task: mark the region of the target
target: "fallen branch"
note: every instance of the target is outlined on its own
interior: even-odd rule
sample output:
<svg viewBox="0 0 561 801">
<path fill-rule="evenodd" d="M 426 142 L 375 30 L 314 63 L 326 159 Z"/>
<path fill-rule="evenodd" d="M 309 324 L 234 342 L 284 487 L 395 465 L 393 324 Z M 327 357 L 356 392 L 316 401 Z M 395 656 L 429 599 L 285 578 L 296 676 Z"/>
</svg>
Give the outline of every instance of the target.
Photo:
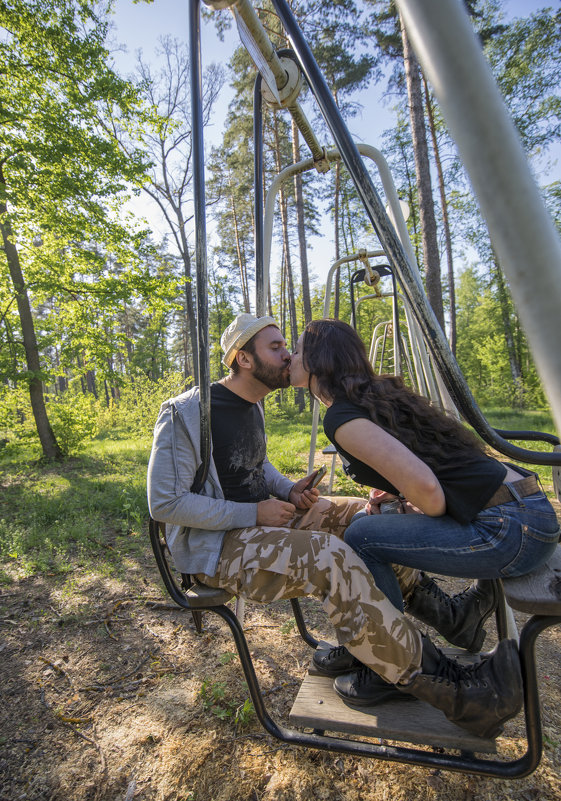
<svg viewBox="0 0 561 801">
<path fill-rule="evenodd" d="M 45 689 L 41 688 L 40 698 L 42 703 L 51 713 L 55 719 L 75 733 L 75 734 L 89 743 L 97 750 L 99 757 L 103 775 L 105 775 L 107 767 L 105 756 L 101 747 L 96 740 L 86 735 L 77 728 L 70 718 L 66 719 L 61 715 L 55 712 L 46 699 L 45 694 Z"/>
<path fill-rule="evenodd" d="M 133 779 L 129 784 L 123 801 L 132 801 L 133 798 L 135 793 L 137 784 L 135 779 Z"/>
</svg>

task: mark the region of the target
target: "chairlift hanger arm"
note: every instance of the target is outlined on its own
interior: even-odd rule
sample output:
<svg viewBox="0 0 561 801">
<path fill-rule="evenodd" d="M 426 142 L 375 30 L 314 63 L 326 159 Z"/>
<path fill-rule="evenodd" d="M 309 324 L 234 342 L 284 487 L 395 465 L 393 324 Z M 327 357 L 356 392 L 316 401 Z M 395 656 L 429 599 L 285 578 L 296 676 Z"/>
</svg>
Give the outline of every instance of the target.
<svg viewBox="0 0 561 801">
<path fill-rule="evenodd" d="M 276 52 L 250 0 L 204 0 L 205 4 L 214 9 L 230 8 L 237 22 L 241 40 L 262 76 L 265 82 L 262 86 L 263 93 L 269 103 L 275 108 L 285 108 L 289 111 L 311 152 L 317 169 L 324 172 L 330 168 L 326 157 L 325 150 L 320 144 L 297 99 L 300 91 L 301 79 L 300 69 L 297 61 L 285 52 L 280 54 Z"/>
<path fill-rule="evenodd" d="M 537 464 L 561 465 L 561 452 L 547 453 L 526 450 L 515 446 L 500 436 L 489 424 L 480 411 L 451 352 L 447 341 L 427 300 L 421 280 L 411 265 L 397 236 L 345 123 L 311 51 L 301 32 L 292 12 L 285 0 L 272 0 L 298 59 L 305 76 L 333 136 L 335 143 L 350 174 L 383 248 L 398 277 L 404 293 L 418 321 L 448 390 L 457 406 L 467 420 L 487 443 L 502 453 L 516 460 Z"/>
<path fill-rule="evenodd" d="M 456 143 L 489 230 L 494 250 L 509 281 L 509 285 L 556 423 L 557 432 L 561 432 L 561 350 L 559 346 L 559 311 L 561 307 L 561 240 L 541 196 L 514 125 L 510 117 L 463 4 L 458 2 L 426 2 L 422 0 L 395 0 L 420 63 L 433 88 L 447 125 Z"/>
</svg>

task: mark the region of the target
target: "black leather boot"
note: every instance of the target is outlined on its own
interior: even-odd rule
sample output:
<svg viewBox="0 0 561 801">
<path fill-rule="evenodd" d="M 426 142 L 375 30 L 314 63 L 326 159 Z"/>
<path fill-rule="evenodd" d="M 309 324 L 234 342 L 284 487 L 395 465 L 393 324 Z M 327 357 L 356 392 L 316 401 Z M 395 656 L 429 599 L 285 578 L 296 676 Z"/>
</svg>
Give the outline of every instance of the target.
<svg viewBox="0 0 561 801">
<path fill-rule="evenodd" d="M 333 686 L 338 695 L 352 706 L 369 706 L 392 701 L 413 700 L 407 695 L 407 691 L 387 682 L 376 673 L 364 665 L 357 671 L 338 676 L 335 680 Z"/>
<path fill-rule="evenodd" d="M 476 652 L 481 649 L 486 635 L 483 625 L 489 616 L 496 610 L 498 597 L 494 582 L 490 580 L 478 580 L 464 591 L 453 596 L 447 595 L 432 578 L 421 573 L 421 581 L 416 586 L 405 603 L 405 611 L 417 619 L 434 628 L 452 644 L 470 651 Z"/>
<path fill-rule="evenodd" d="M 313 663 L 318 672 L 327 676 L 333 677 L 358 670 L 361 666 L 361 662 L 354 657 L 344 646 L 335 646 L 330 648 L 318 648 L 315 652 L 313 658 Z"/>
<path fill-rule="evenodd" d="M 448 719 L 475 735 L 485 738 L 493 738 L 500 734 L 504 723 L 520 711 L 523 700 L 523 687 L 517 646 L 514 640 L 501 640 L 491 654 L 479 663 L 465 667 L 444 655 L 427 637 L 423 637 L 423 646 L 421 672 L 408 683 L 396 685 L 400 690 L 428 703 L 442 711 Z"/>
</svg>

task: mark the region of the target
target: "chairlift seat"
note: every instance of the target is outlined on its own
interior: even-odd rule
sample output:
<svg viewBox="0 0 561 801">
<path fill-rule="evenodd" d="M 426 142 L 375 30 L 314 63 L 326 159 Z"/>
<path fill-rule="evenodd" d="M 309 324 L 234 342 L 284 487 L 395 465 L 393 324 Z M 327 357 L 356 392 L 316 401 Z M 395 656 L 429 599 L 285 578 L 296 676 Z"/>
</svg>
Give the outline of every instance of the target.
<svg viewBox="0 0 561 801">
<path fill-rule="evenodd" d="M 546 563 L 529 574 L 520 577 L 503 579 L 503 585 L 506 601 L 512 609 L 534 615 L 556 616 L 561 615 L 561 544 Z"/>
<path fill-rule="evenodd" d="M 346 704 L 337 694 L 333 687 L 333 678 L 308 674 L 301 686 L 289 716 L 292 725 L 323 732 L 329 731 L 422 745 L 438 748 L 454 749 L 474 753 L 496 753 L 496 740 L 480 738 L 467 732 L 447 719 L 443 713 L 426 703 L 417 700 L 389 701 L 379 705 L 355 707 Z"/>
<path fill-rule="evenodd" d="M 194 582 L 189 589 L 185 591 L 185 595 L 189 602 L 190 606 L 197 609 L 218 606 L 228 603 L 234 596 L 228 591 L 220 588 L 214 588 L 198 582 Z"/>
<path fill-rule="evenodd" d="M 378 705 L 355 707 L 346 703 L 334 690 L 333 679 L 320 673 L 312 659 L 308 672 L 294 702 L 289 718 L 293 725 L 325 731 L 334 731 L 359 736 L 376 737 L 389 740 L 481 753 L 497 753 L 496 740 L 484 739 L 470 734 L 447 719 L 444 714 L 430 705 L 412 698 L 386 702 Z M 445 654 L 467 664 L 476 661 L 476 656 L 461 649 L 449 647 L 442 649 Z M 332 643 L 321 641 L 316 650 L 324 651 L 333 647 Z"/>
</svg>

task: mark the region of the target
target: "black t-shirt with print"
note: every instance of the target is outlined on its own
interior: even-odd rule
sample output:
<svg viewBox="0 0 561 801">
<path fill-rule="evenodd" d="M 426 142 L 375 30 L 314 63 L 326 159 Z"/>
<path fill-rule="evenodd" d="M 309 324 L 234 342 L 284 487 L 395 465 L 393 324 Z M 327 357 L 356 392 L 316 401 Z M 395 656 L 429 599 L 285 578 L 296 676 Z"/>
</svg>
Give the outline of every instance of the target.
<svg viewBox="0 0 561 801">
<path fill-rule="evenodd" d="M 464 524 L 472 520 L 482 509 L 502 483 L 506 474 L 506 468 L 498 461 L 481 453 L 476 452 L 471 460 L 464 459 L 460 465 L 439 466 L 434 472 L 442 487 L 446 502 L 446 512 L 457 521 Z M 346 471 L 350 477 L 358 483 L 397 494 L 398 490 L 381 474 L 343 450 L 337 442 L 335 436 L 337 429 L 345 423 L 357 418 L 371 419 L 368 410 L 349 401 L 336 401 L 326 411 L 323 423 L 325 433 L 343 459 Z M 423 460 L 422 454 L 416 453 L 417 457 Z"/>
<path fill-rule="evenodd" d="M 240 502 L 258 502 L 269 498 L 263 467 L 263 463 L 266 456 L 266 444 L 263 415 L 257 404 L 245 400 L 219 383 L 213 383 L 211 387 L 211 429 L 213 448 L 213 457 L 225 499 Z"/>
</svg>

